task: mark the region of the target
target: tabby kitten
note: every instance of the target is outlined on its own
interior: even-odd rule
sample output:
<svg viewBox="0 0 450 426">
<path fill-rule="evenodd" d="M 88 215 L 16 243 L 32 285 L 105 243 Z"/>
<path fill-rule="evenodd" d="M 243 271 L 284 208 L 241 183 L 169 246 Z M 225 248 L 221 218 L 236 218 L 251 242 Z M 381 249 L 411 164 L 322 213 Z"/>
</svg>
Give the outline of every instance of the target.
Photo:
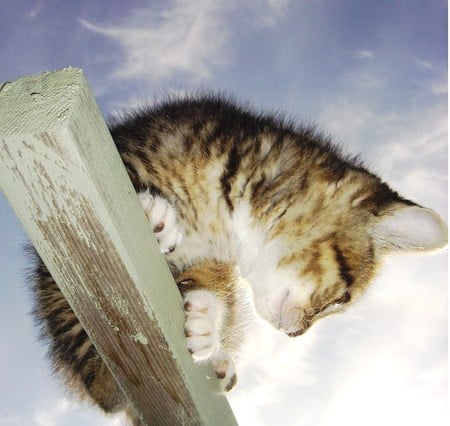
<svg viewBox="0 0 450 426">
<path fill-rule="evenodd" d="M 402 251 L 425 251 L 444 247 L 447 242 L 447 229 L 441 218 L 432 211 L 403 198 L 354 159 L 345 158 L 327 139 L 313 128 L 288 123 L 278 116 L 266 114 L 257 115 L 220 97 L 207 96 L 165 101 L 160 105 L 128 113 L 110 125 L 111 133 L 146 213 L 184 298 L 186 343 L 195 360 L 211 362 L 225 389 L 230 389 L 236 382 L 234 362 L 249 311 L 253 306 L 261 317 L 290 337 L 301 335 L 318 319 L 343 310 L 365 291 L 386 254 Z M 94 401 L 107 413 L 127 409 L 127 401 L 41 260 L 38 258 L 32 281 L 35 298 L 34 313 L 50 346 L 49 351 L 55 370 L 62 372 L 71 388 Z M 140 420 L 128 409 L 136 425 Z M 251 302 L 245 297 L 250 290 Z"/>
</svg>

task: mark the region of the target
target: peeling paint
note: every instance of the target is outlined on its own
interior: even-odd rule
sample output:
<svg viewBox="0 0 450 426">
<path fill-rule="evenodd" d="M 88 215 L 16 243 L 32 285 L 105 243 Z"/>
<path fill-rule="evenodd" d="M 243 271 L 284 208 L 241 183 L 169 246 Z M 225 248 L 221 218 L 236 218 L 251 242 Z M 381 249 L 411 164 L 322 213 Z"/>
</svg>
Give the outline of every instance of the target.
<svg viewBox="0 0 450 426">
<path fill-rule="evenodd" d="M 140 332 L 137 333 L 137 334 L 129 336 L 136 342 L 138 342 L 145 345 L 148 345 L 148 339 Z"/>
<path fill-rule="evenodd" d="M 150 230 L 122 163 L 81 71 L 69 70 L 26 78 L 0 87 L 0 114 L 2 125 L 0 131 L 0 185 L 67 300 L 124 392 L 140 411 L 146 424 L 159 424 L 163 417 L 166 424 L 221 424 L 229 426 L 235 423 L 233 415 L 224 399 L 216 399 L 204 377 L 203 369 L 193 367 L 182 338 L 182 313 L 179 294 L 156 243 L 140 237 Z"/>
</svg>

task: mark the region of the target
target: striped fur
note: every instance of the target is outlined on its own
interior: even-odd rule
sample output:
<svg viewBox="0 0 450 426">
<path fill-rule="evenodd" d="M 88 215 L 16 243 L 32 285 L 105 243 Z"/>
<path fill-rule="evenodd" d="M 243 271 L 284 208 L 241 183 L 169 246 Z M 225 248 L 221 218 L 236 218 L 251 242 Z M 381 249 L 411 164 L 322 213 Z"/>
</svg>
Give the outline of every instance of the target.
<svg viewBox="0 0 450 426">
<path fill-rule="evenodd" d="M 128 113 L 110 124 L 110 130 L 136 191 L 148 190 L 167 199 L 175 209 L 183 235 L 183 242 L 166 256 L 182 291 L 198 288 L 210 290 L 220 300 L 227 312 L 222 330 L 224 347 L 232 353 L 237 352 L 242 335 L 242 307 L 236 270 L 251 289 L 257 313 L 291 337 L 301 335 L 319 318 L 343 309 L 362 294 L 372 279 L 384 255 L 392 250 L 433 249 L 446 245 L 446 227 L 435 214 L 401 197 L 379 178 L 366 170 L 358 160 L 344 157 L 330 141 L 311 126 L 300 126 L 269 114 L 255 114 L 220 97 L 206 96 L 166 101 L 160 105 Z M 32 279 L 35 301 L 34 315 L 41 325 L 43 335 L 49 342 L 49 351 L 55 370 L 63 372 L 69 383 L 80 394 L 91 398 L 107 412 L 125 409 L 127 402 L 45 267 L 39 259 Z M 404 211 L 412 220 L 411 228 L 397 236 L 395 224 L 403 222 Z M 429 225 L 434 231 L 425 235 L 414 229 L 415 221 Z"/>
</svg>

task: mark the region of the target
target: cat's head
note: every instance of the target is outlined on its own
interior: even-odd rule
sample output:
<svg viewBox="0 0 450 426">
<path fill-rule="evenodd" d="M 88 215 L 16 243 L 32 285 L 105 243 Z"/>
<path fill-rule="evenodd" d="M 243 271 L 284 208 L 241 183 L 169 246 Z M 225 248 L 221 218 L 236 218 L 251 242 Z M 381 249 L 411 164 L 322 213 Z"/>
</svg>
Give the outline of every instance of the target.
<svg viewBox="0 0 450 426">
<path fill-rule="evenodd" d="M 286 214 L 285 225 L 292 227 L 288 233 L 284 229 L 277 235 L 282 235 L 282 244 L 273 249 L 278 253 L 276 274 L 254 289 L 256 307 L 259 314 L 277 328 L 292 336 L 303 334 L 317 319 L 342 311 L 363 294 L 386 256 L 395 253 L 411 251 L 425 252 L 443 248 L 447 243 L 447 227 L 443 220 L 434 212 L 403 199 L 385 185 L 376 180 L 377 189 L 371 187 L 369 191 L 351 190 L 344 182 L 342 187 L 326 185 L 320 196 L 315 196 L 309 201 L 318 208 L 311 216 L 311 206 L 297 204 Z M 327 190 L 332 195 L 326 199 Z"/>
</svg>

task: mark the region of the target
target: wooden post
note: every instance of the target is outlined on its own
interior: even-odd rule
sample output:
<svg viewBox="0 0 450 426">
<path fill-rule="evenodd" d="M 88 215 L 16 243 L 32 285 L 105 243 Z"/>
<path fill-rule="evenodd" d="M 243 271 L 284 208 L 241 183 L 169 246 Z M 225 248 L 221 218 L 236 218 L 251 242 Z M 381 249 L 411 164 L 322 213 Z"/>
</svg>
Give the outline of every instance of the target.
<svg viewBox="0 0 450 426">
<path fill-rule="evenodd" d="M 184 314 L 182 300 L 165 262 L 114 144 L 81 70 L 70 68 L 0 84 L 0 186 L 55 280 L 117 381 L 147 424 L 176 424 L 235 425 L 236 421 L 225 397 L 217 394 L 218 385 L 210 369 L 194 365 L 185 346 L 183 331 Z"/>
</svg>

